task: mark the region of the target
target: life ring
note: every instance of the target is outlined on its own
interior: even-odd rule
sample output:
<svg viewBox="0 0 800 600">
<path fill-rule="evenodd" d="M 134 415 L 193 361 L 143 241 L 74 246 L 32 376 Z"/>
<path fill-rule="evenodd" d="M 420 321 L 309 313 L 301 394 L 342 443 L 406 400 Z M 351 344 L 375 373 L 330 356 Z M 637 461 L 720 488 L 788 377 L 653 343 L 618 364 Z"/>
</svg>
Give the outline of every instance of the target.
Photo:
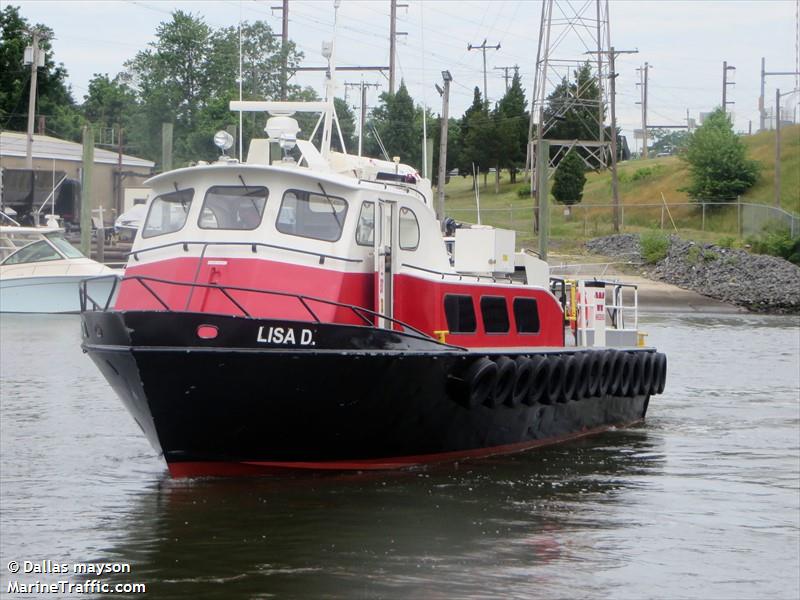
<svg viewBox="0 0 800 600">
<path fill-rule="evenodd" d="M 528 406 L 532 406 L 537 403 L 549 404 L 549 397 L 547 393 L 549 385 L 549 381 L 552 367 L 550 362 L 545 356 L 531 356 L 532 374 L 530 392 L 528 396 L 524 401 Z"/>
<path fill-rule="evenodd" d="M 494 391 L 498 373 L 497 365 L 492 361 L 486 357 L 481 357 L 473 362 L 468 368 L 464 376 L 468 391 L 466 400 L 468 408 L 472 408 L 483 404 Z"/>
<path fill-rule="evenodd" d="M 515 359 L 516 367 L 516 375 L 512 393 L 506 403 L 510 406 L 514 407 L 519 405 L 528 398 L 533 382 L 533 365 L 530 359 L 524 356 L 520 356 Z"/>
<path fill-rule="evenodd" d="M 562 401 L 569 401 L 574 399 L 576 389 L 581 366 L 580 360 L 577 355 L 573 354 L 564 358 L 564 376 L 563 397 Z"/>
<path fill-rule="evenodd" d="M 628 359 L 630 366 L 630 383 L 627 396 L 628 395 L 632 397 L 638 395 L 642 382 L 642 365 L 640 360 L 642 353 L 628 353 Z"/>
<path fill-rule="evenodd" d="M 665 388 L 666 379 L 667 371 L 667 358 L 666 354 L 660 353 L 655 354 L 657 358 L 658 370 L 659 376 L 657 381 L 657 385 L 655 389 L 655 394 L 662 394 Z"/>
<path fill-rule="evenodd" d="M 652 386 L 654 354 L 651 352 L 641 354 L 640 360 L 642 364 L 642 378 L 639 393 L 642 395 L 650 395 L 650 391 Z"/>
<path fill-rule="evenodd" d="M 501 356 L 494 360 L 497 367 L 497 376 L 493 392 L 484 402 L 488 407 L 494 407 L 498 405 L 509 401 L 513 391 L 516 377 L 516 363 L 506 356 Z"/>
<path fill-rule="evenodd" d="M 551 363 L 550 375 L 548 380 L 547 395 L 549 404 L 554 404 L 562 401 L 564 386 L 565 366 L 563 357 L 556 355 L 548 359 L 548 362 Z"/>
</svg>

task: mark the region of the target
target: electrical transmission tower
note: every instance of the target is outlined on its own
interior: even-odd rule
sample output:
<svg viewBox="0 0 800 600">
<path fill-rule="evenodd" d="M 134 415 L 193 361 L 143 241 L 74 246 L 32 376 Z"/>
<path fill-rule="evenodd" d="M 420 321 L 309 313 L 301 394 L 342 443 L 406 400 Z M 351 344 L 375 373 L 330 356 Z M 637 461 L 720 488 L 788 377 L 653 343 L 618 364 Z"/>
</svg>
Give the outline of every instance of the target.
<svg viewBox="0 0 800 600">
<path fill-rule="evenodd" d="M 573 149 L 580 149 L 581 157 L 589 168 L 604 168 L 610 160 L 610 140 L 606 137 L 605 116 L 609 98 L 608 89 L 609 75 L 610 37 L 608 0 L 598 0 L 575 3 L 568 0 L 543 0 L 529 130 L 528 165 L 532 173 L 531 188 L 536 208 L 546 207 L 546 190 L 542 189 L 543 202 L 539 201 L 541 187 L 546 187 L 548 175 L 553 171 L 554 165 Z M 579 119 L 578 139 L 553 139 L 552 131 L 568 114 Z M 542 231 L 540 239 L 546 235 L 546 223 L 540 223 L 540 211 L 534 210 L 534 231 Z M 543 142 L 554 150 L 546 160 L 537 161 L 536 155 Z M 588 62 L 592 76 L 579 79 L 575 73 Z M 547 97 L 560 86 L 564 94 L 560 97 L 551 99 Z M 538 173 L 537 162 L 547 166 L 547 173 Z"/>
</svg>

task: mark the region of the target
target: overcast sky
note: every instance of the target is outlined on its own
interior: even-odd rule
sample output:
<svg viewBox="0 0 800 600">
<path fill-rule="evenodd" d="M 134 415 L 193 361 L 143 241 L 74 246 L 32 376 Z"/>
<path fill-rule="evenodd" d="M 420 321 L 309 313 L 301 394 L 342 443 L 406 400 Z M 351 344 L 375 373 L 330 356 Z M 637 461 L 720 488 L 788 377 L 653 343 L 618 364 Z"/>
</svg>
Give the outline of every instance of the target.
<svg viewBox="0 0 800 600">
<path fill-rule="evenodd" d="M 737 130 L 757 129 L 761 56 L 766 58 L 766 71 L 797 71 L 797 0 L 721 1 L 652 1 L 631 0 L 610 2 L 611 41 L 614 48 L 639 52 L 617 58 L 617 99 L 619 124 L 627 133 L 641 126 L 637 69 L 647 61 L 652 67 L 649 72 L 649 124 L 685 124 L 687 108 L 693 118 L 721 104 L 723 60 L 736 69 L 730 73 L 735 83 L 728 91 Z M 409 7 L 398 9 L 398 31 L 407 32 L 398 42 L 398 77 L 403 77 L 414 99 L 439 112 L 442 104 L 433 84 L 441 82 L 441 71 L 447 69 L 453 74 L 450 115 L 460 116 L 471 102 L 474 86 L 483 86 L 482 53 L 467 50 L 467 44 L 501 44 L 500 50 L 487 50 L 488 96 L 494 102 L 505 92 L 502 71 L 493 67 L 518 65 L 529 101 L 532 93 L 541 9 L 539 0 L 446 1 L 430 0 L 400 0 Z M 66 0 L 13 2 L 30 22 L 46 24 L 55 31 L 54 49 L 56 60 L 65 64 L 75 100 L 82 102 L 93 73 L 108 73 L 111 77 L 123 69 L 123 63 L 153 40 L 156 26 L 177 8 L 201 16 L 212 26 L 234 26 L 240 21 L 266 20 L 279 35 L 282 15 L 270 8 L 281 4 L 280 0 L 265 1 L 243 0 L 183 2 L 148 0 L 80 2 Z M 389 0 L 341 1 L 336 51 L 338 65 L 388 65 Z M 305 54 L 305 66 L 322 65 L 321 42 L 332 37 L 334 10 L 332 1 L 290 0 L 289 36 Z M 767 106 L 774 106 L 775 87 L 788 91 L 796 87 L 794 76 L 768 76 L 766 90 Z M 575 35 L 559 48 L 559 57 L 586 58 Z M 322 73 L 298 74 L 298 82 L 323 92 Z M 359 82 L 361 74 L 340 72 L 338 95 L 344 96 L 343 81 Z M 389 88 L 387 79 L 377 73 L 365 73 L 364 81 L 381 83 L 383 92 Z M 376 95 L 372 90 L 367 104 L 375 105 Z M 571 0 L 576 9 L 587 0 Z M 351 91 L 348 102 L 357 103 Z"/>
</svg>

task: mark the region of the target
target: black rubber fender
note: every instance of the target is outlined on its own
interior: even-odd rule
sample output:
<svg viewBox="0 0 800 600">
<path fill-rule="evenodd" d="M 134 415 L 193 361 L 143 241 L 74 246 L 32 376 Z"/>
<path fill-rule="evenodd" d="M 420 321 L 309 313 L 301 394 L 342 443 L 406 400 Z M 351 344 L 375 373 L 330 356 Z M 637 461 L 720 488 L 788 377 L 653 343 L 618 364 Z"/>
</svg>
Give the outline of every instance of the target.
<svg viewBox="0 0 800 600">
<path fill-rule="evenodd" d="M 648 395 L 651 393 L 653 374 L 653 367 L 654 355 L 651 351 L 646 353 L 642 353 L 640 357 L 640 361 L 642 365 L 642 377 L 639 392 L 642 395 Z"/>
<path fill-rule="evenodd" d="M 603 351 L 594 351 L 586 353 L 587 361 L 587 375 L 586 398 L 596 397 L 601 395 L 603 369 L 606 362 L 606 353 Z"/>
<path fill-rule="evenodd" d="M 622 375 L 624 358 L 624 354 L 616 350 L 609 350 L 609 376 L 606 387 L 606 394 L 611 395 L 617 395 Z"/>
<path fill-rule="evenodd" d="M 494 391 L 498 373 L 497 365 L 492 361 L 486 357 L 481 357 L 473 362 L 468 368 L 464 375 L 464 380 L 468 387 L 468 393 L 466 401 L 467 407 L 472 408 L 480 405 L 484 403 Z"/>
<path fill-rule="evenodd" d="M 603 397 L 607 394 L 613 383 L 614 371 L 614 350 L 606 350 L 601 353 L 602 358 L 600 361 L 600 382 L 598 386 L 597 393 L 598 396 Z"/>
<path fill-rule="evenodd" d="M 638 395 L 642 382 L 642 367 L 641 358 L 643 354 L 642 352 L 638 352 L 634 353 L 628 353 L 628 359 L 630 366 L 630 383 L 627 395 L 632 397 Z"/>
<path fill-rule="evenodd" d="M 590 386 L 589 374 L 592 363 L 592 352 L 587 351 L 574 355 L 579 360 L 580 366 L 578 373 L 575 391 L 572 398 L 577 401 L 585 400 L 590 396 L 589 392 Z"/>
<path fill-rule="evenodd" d="M 577 387 L 581 364 L 579 356 L 574 354 L 569 356 L 565 357 L 564 368 L 564 381 L 562 401 L 569 401 L 574 399 L 575 393 Z"/>
<path fill-rule="evenodd" d="M 512 407 L 518 406 L 529 397 L 533 380 L 533 365 L 530 359 L 524 356 L 520 356 L 515 359 L 516 367 L 516 375 L 512 393 L 510 397 L 510 401 L 505 402 Z"/>
<path fill-rule="evenodd" d="M 662 394 L 665 388 L 667 372 L 667 356 L 661 352 L 656 354 L 657 359 L 657 363 L 659 368 L 659 376 L 657 381 L 657 385 L 654 394 Z"/>
<path fill-rule="evenodd" d="M 631 379 L 632 363 L 630 355 L 625 352 L 619 352 L 619 372 L 620 374 L 617 387 L 616 386 L 615 395 L 620 397 L 624 397 L 628 396 L 631 385 Z"/>
<path fill-rule="evenodd" d="M 556 355 L 547 359 L 551 364 L 550 375 L 549 375 L 547 391 L 548 403 L 553 404 L 563 401 L 565 366 L 565 357 Z"/>
<path fill-rule="evenodd" d="M 531 356 L 532 374 L 532 382 L 529 395 L 524 401 L 529 406 L 539 403 L 545 404 L 549 404 L 549 397 L 547 393 L 548 389 L 551 370 L 551 363 L 546 356 Z"/>
<path fill-rule="evenodd" d="M 510 401 L 513 391 L 516 378 L 516 363 L 507 356 L 501 356 L 494 360 L 497 367 L 497 377 L 493 392 L 484 402 L 488 406 L 493 407 Z"/>
</svg>

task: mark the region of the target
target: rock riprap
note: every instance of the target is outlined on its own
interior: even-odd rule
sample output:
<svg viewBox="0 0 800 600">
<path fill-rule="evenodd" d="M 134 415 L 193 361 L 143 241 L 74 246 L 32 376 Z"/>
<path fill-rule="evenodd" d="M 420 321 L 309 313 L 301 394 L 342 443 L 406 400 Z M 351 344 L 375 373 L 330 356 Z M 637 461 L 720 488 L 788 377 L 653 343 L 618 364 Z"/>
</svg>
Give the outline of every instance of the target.
<svg viewBox="0 0 800 600">
<path fill-rule="evenodd" d="M 715 245 L 686 241 L 671 235 L 667 256 L 653 265 L 643 265 L 646 277 L 679 286 L 721 301 L 743 307 L 756 312 L 785 313 L 800 314 L 800 267 L 779 257 L 753 254 L 744 250 L 719 247 Z M 641 246 L 639 236 L 631 234 L 620 234 L 589 240 L 586 245 L 590 252 L 635 262 L 641 262 Z"/>
</svg>

